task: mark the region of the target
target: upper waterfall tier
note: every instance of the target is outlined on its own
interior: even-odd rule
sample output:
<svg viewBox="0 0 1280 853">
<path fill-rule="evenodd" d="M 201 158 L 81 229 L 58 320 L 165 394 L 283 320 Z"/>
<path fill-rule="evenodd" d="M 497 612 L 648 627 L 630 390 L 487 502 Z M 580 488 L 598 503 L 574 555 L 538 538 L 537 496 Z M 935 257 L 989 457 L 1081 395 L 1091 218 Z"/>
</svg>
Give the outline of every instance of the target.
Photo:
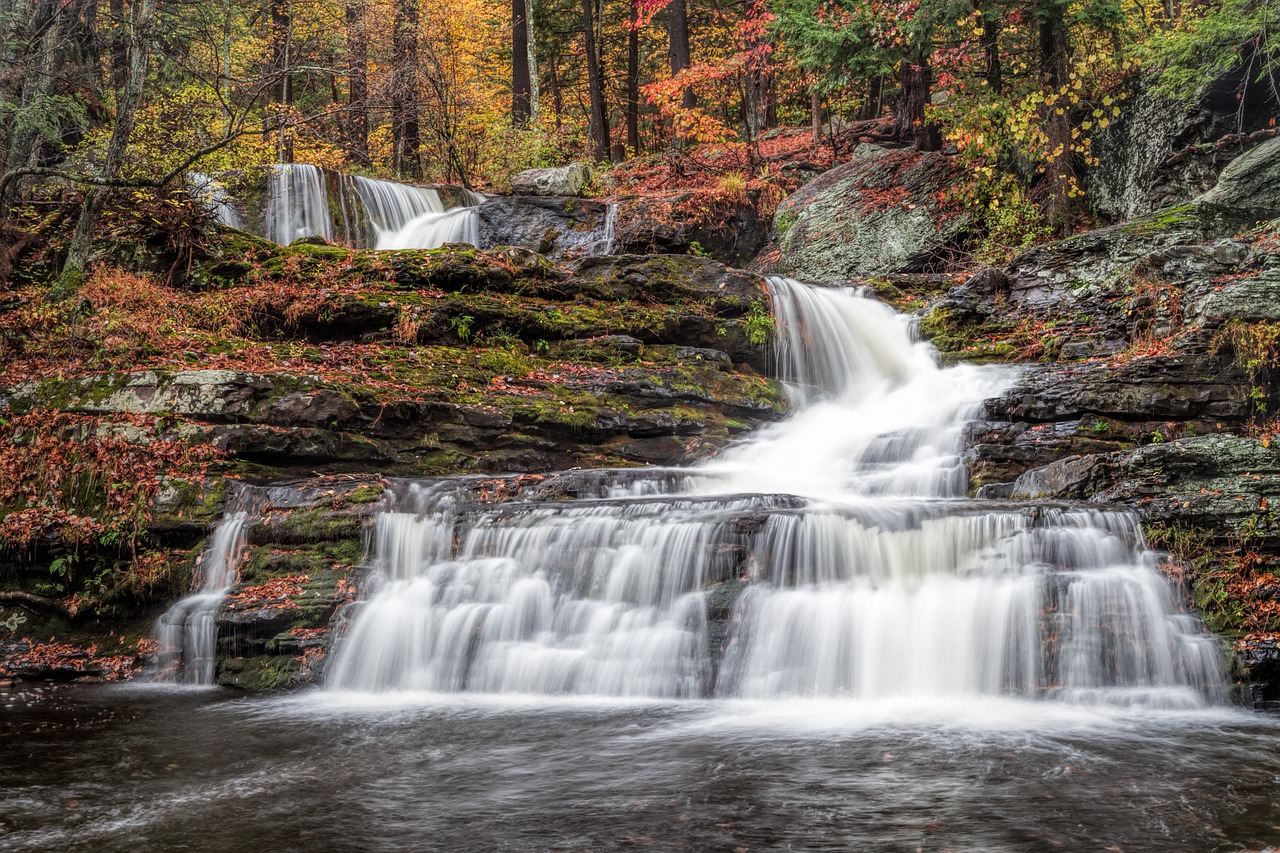
<svg viewBox="0 0 1280 853">
<path fill-rule="evenodd" d="M 402 485 L 377 518 L 372 571 L 335 649 L 327 683 L 336 688 L 696 697 L 1013 695 L 1089 702 L 1186 706 L 1213 700 L 1222 684 L 1214 642 L 1182 608 L 1158 572 L 1135 519 L 1126 513 L 958 500 L 966 488 L 959 433 L 981 401 L 1004 386 L 1008 373 L 976 367 L 940 369 L 903 317 L 852 293 L 772 279 L 780 371 L 791 381 L 798 412 L 698 469 L 602 480 L 596 499 L 480 505 L 464 501 L 455 481 Z"/>
<path fill-rule="evenodd" d="M 191 174 L 192 191 L 206 202 L 223 223 L 284 245 L 313 235 L 357 249 L 432 249 L 448 243 L 464 243 L 486 248 L 498 242 L 511 242 L 509 235 L 490 234 L 480 210 L 487 197 L 463 188 L 445 185 L 425 186 L 356 176 L 307 164 L 281 164 L 214 176 Z M 616 206 L 594 203 L 602 210 L 597 221 L 582 223 L 582 227 L 564 229 L 555 242 L 557 252 L 578 255 L 609 254 L 612 250 Z M 544 241 L 545 224 L 535 223 L 539 241 Z M 509 220 L 513 211 L 504 209 L 499 216 Z M 530 214 L 536 219 L 546 211 Z"/>
</svg>

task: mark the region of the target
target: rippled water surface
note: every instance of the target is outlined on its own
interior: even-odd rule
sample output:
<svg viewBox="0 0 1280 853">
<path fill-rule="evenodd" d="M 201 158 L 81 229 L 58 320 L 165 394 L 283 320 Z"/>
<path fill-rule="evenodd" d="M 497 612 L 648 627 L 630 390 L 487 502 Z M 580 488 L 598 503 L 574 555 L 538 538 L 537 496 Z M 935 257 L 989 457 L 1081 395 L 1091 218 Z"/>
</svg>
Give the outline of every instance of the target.
<svg viewBox="0 0 1280 853">
<path fill-rule="evenodd" d="M 317 693 L 280 699 L 238 698 L 220 692 L 110 686 L 25 689 L 0 693 L 0 850 L 27 851 L 541 851 L 678 850 L 987 851 L 1255 851 L 1280 842 L 1280 720 L 1234 711 L 1179 713 L 1089 711 L 1053 703 L 987 700 L 906 704 L 817 701 L 630 703 L 421 695 L 390 698 Z"/>
</svg>

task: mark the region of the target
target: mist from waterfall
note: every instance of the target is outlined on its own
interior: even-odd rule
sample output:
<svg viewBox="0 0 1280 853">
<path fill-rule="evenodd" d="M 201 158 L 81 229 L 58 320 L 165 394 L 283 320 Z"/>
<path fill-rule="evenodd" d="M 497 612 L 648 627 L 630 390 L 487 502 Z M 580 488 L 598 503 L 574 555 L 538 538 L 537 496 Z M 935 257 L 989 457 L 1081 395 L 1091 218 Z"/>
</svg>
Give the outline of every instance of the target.
<svg viewBox="0 0 1280 853">
<path fill-rule="evenodd" d="M 1181 606 L 1155 566 L 1134 516 L 1115 510 L 993 503 L 966 499 L 961 433 L 984 399 L 998 393 L 1013 377 L 1008 369 L 968 366 L 940 369 L 929 346 L 915 339 L 908 319 L 853 293 L 771 278 L 779 368 L 791 391 L 796 413 L 680 477 L 631 478 L 600 500 L 469 505 L 456 481 L 401 484 L 377 519 L 373 560 L 361 600 L 348 612 L 326 681 L 331 688 L 367 691 L 402 690 L 663 697 L 847 697 L 861 699 L 1006 696 L 1097 704 L 1192 707 L 1219 700 L 1222 682 L 1216 643 Z"/>
</svg>

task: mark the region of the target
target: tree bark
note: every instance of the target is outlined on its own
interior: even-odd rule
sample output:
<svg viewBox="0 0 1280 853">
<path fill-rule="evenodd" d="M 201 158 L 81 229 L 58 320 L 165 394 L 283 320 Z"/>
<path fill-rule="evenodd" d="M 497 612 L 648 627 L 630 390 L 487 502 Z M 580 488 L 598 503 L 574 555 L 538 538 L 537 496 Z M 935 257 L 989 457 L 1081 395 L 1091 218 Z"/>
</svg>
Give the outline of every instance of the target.
<svg viewBox="0 0 1280 853">
<path fill-rule="evenodd" d="M 673 77 L 691 66 L 689 30 L 686 0 L 671 0 L 667 8 L 669 44 L 669 58 L 671 73 Z M 692 87 L 686 87 L 682 96 L 682 106 L 686 109 L 693 109 L 697 104 L 697 99 Z"/>
<path fill-rule="evenodd" d="M 1049 150 L 1045 174 L 1045 216 L 1058 235 L 1065 232 L 1070 216 L 1071 192 L 1077 182 L 1071 160 L 1071 133 L 1067 104 L 1060 102 L 1052 106 L 1045 106 L 1044 130 Z M 1039 34 L 1041 61 L 1041 85 L 1044 92 L 1061 96 L 1066 90 L 1069 80 L 1069 36 L 1065 18 L 1065 4 L 1059 0 L 1046 0 L 1041 7 Z"/>
<path fill-rule="evenodd" d="M 512 99 L 511 114 L 513 124 L 527 124 L 532 112 L 531 102 L 528 22 L 526 16 L 526 0 L 512 0 Z"/>
<path fill-rule="evenodd" d="M 626 79 L 626 108 L 625 113 L 626 135 L 626 145 L 633 156 L 640 153 L 639 122 L 639 15 L 633 3 L 633 18 L 628 33 L 628 53 Z"/>
<path fill-rule="evenodd" d="M 816 86 L 811 89 L 810 96 L 810 113 L 812 140 L 812 144 L 815 150 L 820 146 L 822 137 L 821 110 L 821 96 Z"/>
<path fill-rule="evenodd" d="M 368 145 L 369 124 L 368 103 L 368 69 L 366 16 L 367 8 L 365 0 L 347 0 L 344 10 L 345 14 L 348 58 L 348 101 L 349 117 L 347 125 L 348 142 L 353 160 L 361 166 L 368 166 L 371 162 Z"/>
<path fill-rule="evenodd" d="M 745 100 L 748 137 L 754 138 L 770 126 L 772 91 L 772 82 L 768 59 L 769 53 L 762 35 L 757 34 L 752 36 L 746 45 L 749 57 L 746 77 Z M 753 0 L 747 15 L 758 18 L 764 13 L 763 0 Z M 763 29 L 754 32 L 763 33 Z"/>
<path fill-rule="evenodd" d="M 582 0 L 582 8 L 588 82 L 590 125 L 593 155 L 599 163 L 610 159 L 608 118 L 605 104 L 593 15 L 594 0 Z"/>
<path fill-rule="evenodd" d="M 291 123 L 287 117 L 293 102 L 291 70 L 292 27 L 291 10 L 291 0 L 271 0 L 271 27 L 272 69 L 277 78 L 273 90 L 273 98 L 279 109 L 279 124 L 277 140 L 277 161 L 290 164 L 293 160 L 293 143 Z"/>
<path fill-rule="evenodd" d="M 126 12 L 124 0 L 109 0 L 109 13 L 112 23 L 110 42 L 110 69 L 109 84 L 113 90 L 121 90 L 125 84 L 128 63 L 127 52 L 127 38 L 125 34 L 126 23 L 125 16 Z"/>
<path fill-rule="evenodd" d="M 999 48 L 1001 24 L 1000 16 L 997 11 L 979 9 L 981 16 L 982 33 L 980 37 L 980 42 L 984 55 L 985 75 L 989 90 L 997 94 L 1002 91 L 1003 83 L 1002 65 Z M 975 9 L 979 8 L 975 3 Z"/>
<path fill-rule="evenodd" d="M 150 32 L 154 17 L 156 0 L 135 0 L 131 9 L 127 48 L 128 66 L 124 88 L 118 94 L 115 122 L 100 175 L 101 180 L 114 180 L 119 177 L 141 102 L 149 64 L 151 41 Z M 87 264 L 90 243 L 107 189 L 100 185 L 94 185 L 87 192 L 57 287 L 51 293 L 52 298 L 66 297 L 81 284 Z"/>
<path fill-rule="evenodd" d="M 531 115 L 536 118 L 540 111 L 540 96 L 539 77 L 536 44 L 536 33 L 534 7 L 534 0 L 524 0 L 527 41 L 527 60 L 529 77 L 530 109 Z"/>
<path fill-rule="evenodd" d="M 931 100 L 931 71 L 926 54 L 921 50 L 913 57 L 903 59 L 900 65 L 900 95 L 895 124 L 895 130 L 899 138 L 911 141 L 919 151 L 938 151 L 941 147 L 941 134 L 936 126 L 925 122 L 925 107 Z"/>
<path fill-rule="evenodd" d="M 398 175 L 410 178 L 420 178 L 421 174 L 417 87 L 418 77 L 418 0 L 395 0 L 393 19 L 393 73 L 392 90 L 393 168 Z"/>
</svg>

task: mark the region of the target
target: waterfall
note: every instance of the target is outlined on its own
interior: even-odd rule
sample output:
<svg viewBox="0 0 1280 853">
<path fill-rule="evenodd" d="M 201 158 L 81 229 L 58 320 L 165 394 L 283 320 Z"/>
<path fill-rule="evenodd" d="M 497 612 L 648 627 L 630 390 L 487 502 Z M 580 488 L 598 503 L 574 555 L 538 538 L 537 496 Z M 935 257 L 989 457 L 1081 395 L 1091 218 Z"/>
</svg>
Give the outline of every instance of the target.
<svg viewBox="0 0 1280 853">
<path fill-rule="evenodd" d="M 214 684 L 218 612 L 229 591 L 237 580 L 239 567 L 246 547 L 246 528 L 250 513 L 238 508 L 227 513 L 215 529 L 199 563 L 201 581 L 197 590 L 179 601 L 158 619 L 156 630 L 159 652 L 149 677 L 154 681 L 199 685 Z"/>
<path fill-rule="evenodd" d="M 304 164 L 276 164 L 268 170 L 261 236 L 283 245 L 304 237 L 317 236 L 356 248 L 394 249 L 407 248 L 436 248 L 447 242 L 477 243 L 477 218 L 475 209 L 484 197 L 467 190 L 453 190 L 451 198 L 462 205 L 447 206 L 436 188 L 356 176 Z M 216 196 L 206 190 L 199 193 L 225 224 L 244 227 L 226 195 Z"/>
<path fill-rule="evenodd" d="M 320 236 L 328 240 L 333 238 L 332 220 L 324 174 L 318 167 L 302 164 L 280 164 L 272 167 L 268 179 L 268 201 L 265 226 L 267 239 L 280 244 L 288 244 L 303 237 Z"/>
<path fill-rule="evenodd" d="M 333 689 L 461 691 L 663 697 L 846 697 L 860 699 L 995 695 L 1096 704 L 1190 707 L 1218 700 L 1222 681 L 1215 642 L 1182 607 L 1159 572 L 1131 513 L 1091 508 L 967 500 L 960 432 L 982 402 L 1012 381 L 1008 369 L 968 366 L 942 369 L 905 319 L 878 303 L 851 293 L 772 278 L 769 288 L 778 320 L 777 359 L 797 412 L 681 477 L 635 475 L 587 500 L 474 504 L 460 480 L 396 484 L 378 518 L 372 560 L 361 598 L 348 613 L 326 681 Z"/>
</svg>

